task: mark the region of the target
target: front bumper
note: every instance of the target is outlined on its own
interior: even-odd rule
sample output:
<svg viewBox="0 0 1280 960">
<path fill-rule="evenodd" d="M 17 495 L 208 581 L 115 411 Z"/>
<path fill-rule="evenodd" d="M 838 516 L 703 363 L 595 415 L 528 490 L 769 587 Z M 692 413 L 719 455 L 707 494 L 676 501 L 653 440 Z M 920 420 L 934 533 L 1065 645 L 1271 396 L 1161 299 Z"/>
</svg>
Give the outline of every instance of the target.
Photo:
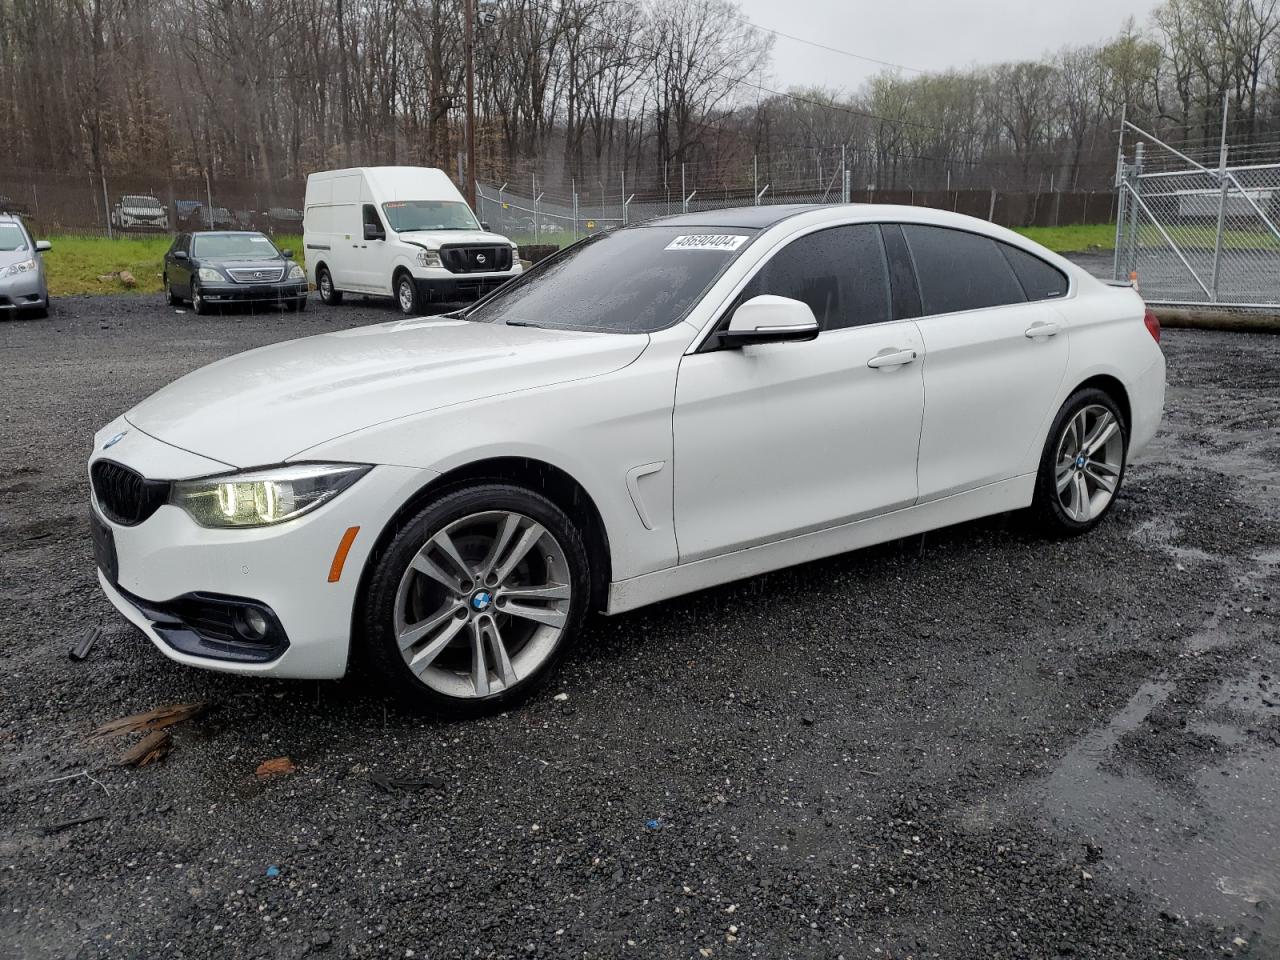
<svg viewBox="0 0 1280 960">
<path fill-rule="evenodd" d="M 212 529 L 199 526 L 180 507 L 164 505 L 143 522 L 130 527 L 109 521 L 93 502 L 94 519 L 111 530 L 117 569 L 114 583 L 100 567 L 98 579 L 108 599 L 126 618 L 140 628 L 167 657 L 181 663 L 226 672 L 296 678 L 337 678 L 345 672 L 350 643 L 352 615 L 363 570 L 375 542 L 397 508 L 434 476 L 417 468 L 377 466 L 334 500 L 311 513 L 276 526 L 241 530 Z M 183 618 L 174 614 L 193 596 L 248 599 L 276 618 L 284 641 L 269 659 L 237 656 L 237 650 L 180 636 Z M 142 433 L 121 418 L 96 435 L 94 460 L 104 455 L 153 479 L 182 479 L 227 471 L 227 466 L 173 447 Z M 337 582 L 328 580 L 337 549 L 349 527 L 359 527 Z M 123 430 L 126 436 L 103 454 L 103 442 Z"/>
<path fill-rule="evenodd" d="M 280 303 L 307 297 L 309 289 L 306 279 L 272 284 L 201 283 L 199 288 L 202 299 L 211 304 L 226 303 L 246 304 L 251 303 Z"/>
<path fill-rule="evenodd" d="M 36 308 L 47 306 L 47 297 L 44 286 L 42 271 L 38 268 L 36 271 L 11 277 L 0 278 L 0 311 L 9 311 Z"/>
<path fill-rule="evenodd" d="M 419 298 L 425 302 L 463 302 L 476 300 L 488 294 L 510 280 L 520 275 L 520 271 L 500 274 L 456 274 L 441 270 L 428 276 L 414 275 Z"/>
</svg>

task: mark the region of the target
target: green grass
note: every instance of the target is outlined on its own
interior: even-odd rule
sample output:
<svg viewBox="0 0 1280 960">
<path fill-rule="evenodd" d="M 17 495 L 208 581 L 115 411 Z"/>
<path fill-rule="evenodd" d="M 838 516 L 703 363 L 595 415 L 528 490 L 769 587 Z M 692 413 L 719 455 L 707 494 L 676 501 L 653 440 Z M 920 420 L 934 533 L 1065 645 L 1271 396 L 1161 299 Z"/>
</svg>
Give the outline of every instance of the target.
<svg viewBox="0 0 1280 960">
<path fill-rule="evenodd" d="M 118 237 L 52 236 L 53 249 L 44 256 L 52 295 L 128 292 L 114 274 L 124 270 L 131 272 L 138 283 L 133 292 L 161 292 L 162 259 L 171 239 L 164 235 Z M 1115 244 L 1115 227 L 1111 223 L 1079 226 L 1017 228 L 1017 232 L 1057 252 L 1112 251 Z M 1213 227 L 1180 226 L 1172 231 L 1180 244 L 1213 246 Z M 1223 239 L 1227 248 L 1259 246 L 1260 240 L 1268 244 L 1270 239 L 1250 233 L 1227 233 Z M 294 259 L 303 264 L 303 246 L 301 236 L 283 236 L 275 237 L 276 245 L 294 250 Z M 563 246 L 573 241 L 572 231 L 542 231 L 538 242 Z M 532 236 L 513 235 L 512 239 L 521 244 L 532 244 Z"/>
<path fill-rule="evenodd" d="M 1115 250 L 1115 226 L 1111 224 L 1096 224 L 1055 227 L 1034 227 L 1014 228 L 1017 232 L 1056 253 L 1077 252 L 1099 252 Z"/>
<path fill-rule="evenodd" d="M 164 254 L 171 243 L 171 237 L 157 234 L 116 238 L 76 236 L 51 236 L 52 249 L 43 255 L 51 296 L 127 292 L 153 293 L 162 291 L 162 263 Z M 301 236 L 281 236 L 275 238 L 278 247 L 293 249 L 296 262 L 303 263 Z M 136 287 L 126 288 L 115 274 L 126 270 L 136 279 Z"/>
</svg>

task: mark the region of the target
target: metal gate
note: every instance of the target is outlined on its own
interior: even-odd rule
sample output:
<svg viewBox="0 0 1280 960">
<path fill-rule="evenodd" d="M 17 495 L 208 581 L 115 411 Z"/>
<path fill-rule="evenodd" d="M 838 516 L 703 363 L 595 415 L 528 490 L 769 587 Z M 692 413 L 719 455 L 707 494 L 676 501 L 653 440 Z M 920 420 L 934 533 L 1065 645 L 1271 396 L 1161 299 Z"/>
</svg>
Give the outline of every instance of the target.
<svg viewBox="0 0 1280 960">
<path fill-rule="evenodd" d="M 1131 160 L 1125 156 L 1123 131 L 1116 175 L 1120 196 L 1116 229 L 1115 280 L 1136 279 L 1143 296 L 1149 303 L 1176 306 L 1200 305 L 1222 309 L 1280 310 L 1280 163 L 1228 166 L 1229 149 L 1223 137 L 1216 166 L 1208 167 L 1127 121 L 1122 126 L 1138 135 Z"/>
</svg>

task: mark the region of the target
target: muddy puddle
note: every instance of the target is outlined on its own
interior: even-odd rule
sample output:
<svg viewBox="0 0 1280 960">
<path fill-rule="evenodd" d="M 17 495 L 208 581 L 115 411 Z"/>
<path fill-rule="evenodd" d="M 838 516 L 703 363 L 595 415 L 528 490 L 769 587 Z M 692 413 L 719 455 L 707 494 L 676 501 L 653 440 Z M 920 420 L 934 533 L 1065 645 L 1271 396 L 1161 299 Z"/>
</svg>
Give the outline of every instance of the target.
<svg viewBox="0 0 1280 960">
<path fill-rule="evenodd" d="M 1094 850 L 1085 868 L 1097 883 L 1115 879 L 1152 897 L 1170 923 L 1198 920 L 1226 930 L 1228 942 L 1255 955 L 1280 956 L 1280 649 L 1273 631 L 1259 639 L 1247 596 L 1275 590 L 1280 554 L 1271 552 L 1258 557 L 1220 607 L 1186 637 L 1183 654 L 1158 677 L 1145 681 L 1108 723 L 1077 741 L 1050 776 L 1033 790 L 1033 801 L 1056 829 Z M 1210 666 L 1222 658 L 1236 663 L 1231 671 L 1218 676 Z"/>
</svg>

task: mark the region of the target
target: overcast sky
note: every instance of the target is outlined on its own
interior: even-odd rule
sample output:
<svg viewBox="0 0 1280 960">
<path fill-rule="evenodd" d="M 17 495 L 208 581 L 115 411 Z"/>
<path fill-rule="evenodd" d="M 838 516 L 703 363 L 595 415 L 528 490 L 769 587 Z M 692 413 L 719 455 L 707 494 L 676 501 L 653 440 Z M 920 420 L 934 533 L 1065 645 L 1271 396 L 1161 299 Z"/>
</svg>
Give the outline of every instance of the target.
<svg viewBox="0 0 1280 960">
<path fill-rule="evenodd" d="M 1008 60 L 1035 58 L 1066 45 L 1100 41 L 1118 32 L 1130 14 L 1144 25 L 1157 0 L 783 0 L 740 0 L 745 15 L 757 24 L 862 55 L 930 71 Z M 772 74 L 778 87 L 811 84 L 852 91 L 881 67 L 778 36 L 774 48 Z"/>
</svg>

